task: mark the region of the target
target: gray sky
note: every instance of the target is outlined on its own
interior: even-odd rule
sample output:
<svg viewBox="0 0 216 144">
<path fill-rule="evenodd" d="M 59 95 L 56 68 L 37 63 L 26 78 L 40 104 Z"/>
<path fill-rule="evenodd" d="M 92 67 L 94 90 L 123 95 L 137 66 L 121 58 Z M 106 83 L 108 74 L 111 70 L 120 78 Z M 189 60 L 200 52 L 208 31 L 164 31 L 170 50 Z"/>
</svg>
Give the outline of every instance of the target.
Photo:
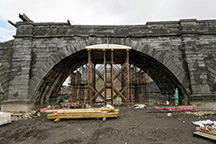
<svg viewBox="0 0 216 144">
<path fill-rule="evenodd" d="M 57 0 L 0 0 L 0 41 L 5 41 L 11 39 L 15 32 L 15 28 L 6 22 L 11 19 L 13 22 L 20 21 L 18 17 L 18 13 L 24 13 L 31 19 L 36 22 L 65 22 L 68 18 L 72 24 L 87 24 L 91 25 L 96 24 L 106 25 L 129 24 L 144 24 L 148 21 L 164 21 L 184 19 L 188 18 L 207 19 L 216 19 L 216 0 Z"/>
</svg>

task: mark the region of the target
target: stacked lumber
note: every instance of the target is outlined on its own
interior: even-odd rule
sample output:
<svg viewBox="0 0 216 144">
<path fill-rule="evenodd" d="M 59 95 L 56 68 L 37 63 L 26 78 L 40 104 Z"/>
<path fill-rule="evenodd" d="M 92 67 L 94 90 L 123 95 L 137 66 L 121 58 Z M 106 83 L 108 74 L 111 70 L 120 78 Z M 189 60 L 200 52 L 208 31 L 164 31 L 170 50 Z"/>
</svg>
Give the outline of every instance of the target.
<svg viewBox="0 0 216 144">
<path fill-rule="evenodd" d="M 48 113 L 47 118 L 50 119 L 55 119 L 54 122 L 57 122 L 61 120 L 59 119 L 63 119 L 86 118 L 103 118 L 103 122 L 104 120 L 105 122 L 106 118 L 114 118 L 118 117 L 119 109 L 102 108 L 96 109 L 98 108 L 93 108 L 89 109 L 75 109 L 57 110 L 49 110 L 45 112 Z"/>
<path fill-rule="evenodd" d="M 6 124 L 11 123 L 11 113 L 4 112 L 0 112 L 0 126 Z"/>
<path fill-rule="evenodd" d="M 205 137 L 211 139 L 216 140 L 216 129 L 211 128 L 211 126 L 207 125 L 206 125 L 202 127 L 198 127 L 196 128 L 196 132 L 194 132 L 194 134 Z"/>
</svg>

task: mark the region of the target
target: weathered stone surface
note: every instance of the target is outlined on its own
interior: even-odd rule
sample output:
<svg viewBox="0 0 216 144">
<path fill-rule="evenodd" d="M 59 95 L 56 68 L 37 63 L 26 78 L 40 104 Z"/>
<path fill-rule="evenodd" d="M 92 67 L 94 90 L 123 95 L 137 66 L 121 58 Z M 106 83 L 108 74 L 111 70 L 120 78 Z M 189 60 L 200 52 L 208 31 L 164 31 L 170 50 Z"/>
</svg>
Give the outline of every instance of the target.
<svg viewBox="0 0 216 144">
<path fill-rule="evenodd" d="M 13 41 L 8 41 L 4 43 L 0 43 L 0 86 L 1 84 L 0 93 L 0 102 L 7 99 L 8 97 L 9 84 L 10 78 L 11 66 L 11 62 L 13 50 Z"/>
</svg>

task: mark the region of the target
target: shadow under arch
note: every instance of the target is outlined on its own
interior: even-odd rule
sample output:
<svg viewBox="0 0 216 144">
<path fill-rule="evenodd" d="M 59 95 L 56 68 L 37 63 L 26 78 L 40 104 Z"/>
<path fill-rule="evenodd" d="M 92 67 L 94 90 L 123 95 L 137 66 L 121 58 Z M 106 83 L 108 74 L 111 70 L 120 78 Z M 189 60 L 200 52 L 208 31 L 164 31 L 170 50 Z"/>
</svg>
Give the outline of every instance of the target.
<svg viewBox="0 0 216 144">
<path fill-rule="evenodd" d="M 188 99 L 189 95 L 186 91 L 182 84 L 179 81 L 175 75 L 163 64 L 157 60 L 150 56 L 141 52 L 137 51 L 132 49 L 130 52 L 130 63 L 137 66 L 143 70 L 143 71 L 148 73 L 149 75 L 154 81 L 159 88 L 162 94 L 165 94 L 174 95 L 176 87 L 177 88 L 178 88 L 180 96 L 181 96 L 183 105 L 184 104 L 188 104 Z"/>
<path fill-rule="evenodd" d="M 87 63 L 88 58 L 88 54 L 86 49 L 82 49 L 82 50 L 76 52 L 68 56 L 67 56 L 61 60 L 50 69 L 48 73 L 44 76 L 38 87 L 34 99 L 35 97 L 35 102 L 36 104 L 40 104 L 49 103 L 50 98 L 52 97 L 56 97 L 59 90 L 64 82 L 68 76 L 70 71 L 72 70 L 72 71 Z M 154 80 L 157 85 L 162 93 L 163 94 L 174 94 L 174 89 L 177 88 L 180 90 L 180 94 L 182 95 L 183 99 L 183 104 L 187 104 L 188 102 L 188 95 L 186 91 L 183 86 L 172 72 L 163 64 L 151 56 L 134 49 L 130 49 L 130 64 L 136 65 L 136 66 L 149 73 L 150 77 Z"/>
</svg>

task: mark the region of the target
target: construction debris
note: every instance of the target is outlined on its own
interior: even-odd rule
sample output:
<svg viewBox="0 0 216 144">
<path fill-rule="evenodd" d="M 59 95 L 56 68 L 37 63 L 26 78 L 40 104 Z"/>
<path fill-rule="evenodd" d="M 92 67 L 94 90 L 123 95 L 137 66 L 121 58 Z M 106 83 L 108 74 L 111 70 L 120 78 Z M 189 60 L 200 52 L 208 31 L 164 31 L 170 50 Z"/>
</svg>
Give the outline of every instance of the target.
<svg viewBox="0 0 216 144">
<path fill-rule="evenodd" d="M 134 107 L 135 109 L 139 109 L 146 108 L 146 105 L 144 104 L 135 104 Z"/>
<path fill-rule="evenodd" d="M 172 116 L 172 113 L 167 113 L 168 118 L 169 117 Z"/>
<path fill-rule="evenodd" d="M 206 120 L 199 120 L 201 121 L 196 121 L 192 122 L 193 124 L 198 126 L 203 127 L 207 125 L 209 125 L 214 129 L 216 129 L 216 121 Z"/>
<path fill-rule="evenodd" d="M 119 109 L 102 108 L 96 109 L 98 108 L 93 109 L 94 108 L 90 109 L 75 109 L 57 110 L 49 110 L 45 112 L 48 113 L 47 118 L 50 119 L 55 119 L 54 122 L 59 122 L 61 118 L 62 119 L 66 119 L 83 118 L 103 118 L 103 121 L 106 121 L 106 118 L 116 118 L 118 117 Z"/>
<path fill-rule="evenodd" d="M 11 123 L 11 113 L 4 112 L 0 112 L 0 126 L 6 124 Z"/>
<path fill-rule="evenodd" d="M 206 120 L 202 120 L 204 121 L 200 121 L 192 122 L 193 124 L 198 126 L 200 127 L 196 127 L 196 132 L 194 132 L 194 134 L 205 137 L 211 139 L 216 140 L 216 121 Z"/>
<path fill-rule="evenodd" d="M 11 120 L 14 121 L 20 120 L 23 119 L 28 119 L 35 118 L 41 116 L 40 112 L 38 110 L 38 112 L 35 110 L 31 110 L 31 111 L 24 113 L 12 113 L 11 116 Z"/>
<path fill-rule="evenodd" d="M 184 112 L 187 114 L 198 116 L 211 115 L 216 114 L 216 112 L 214 111 L 197 111 L 193 112 L 189 111 Z"/>
</svg>

